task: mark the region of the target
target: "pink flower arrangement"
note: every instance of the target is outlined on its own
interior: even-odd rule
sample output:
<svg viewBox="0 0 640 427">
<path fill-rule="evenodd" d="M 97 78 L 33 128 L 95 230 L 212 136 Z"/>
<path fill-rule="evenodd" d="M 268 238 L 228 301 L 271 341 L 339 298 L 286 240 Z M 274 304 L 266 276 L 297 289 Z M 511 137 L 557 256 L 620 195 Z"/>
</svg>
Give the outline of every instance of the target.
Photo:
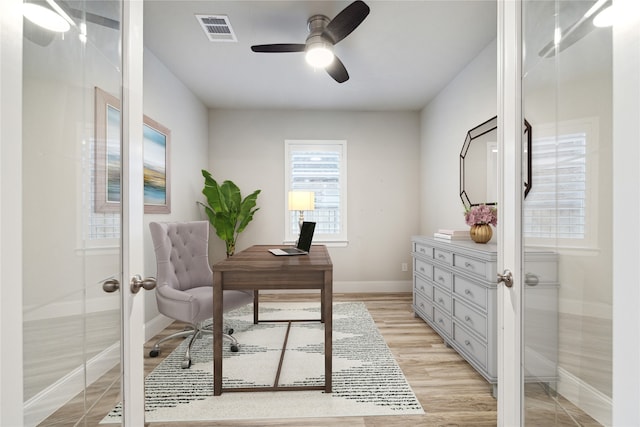
<svg viewBox="0 0 640 427">
<path fill-rule="evenodd" d="M 465 220 L 467 225 L 472 226 L 474 225 L 489 224 L 493 226 L 497 226 L 497 209 L 494 207 L 490 207 L 486 205 L 482 204 L 470 208 L 465 210 Z"/>
</svg>

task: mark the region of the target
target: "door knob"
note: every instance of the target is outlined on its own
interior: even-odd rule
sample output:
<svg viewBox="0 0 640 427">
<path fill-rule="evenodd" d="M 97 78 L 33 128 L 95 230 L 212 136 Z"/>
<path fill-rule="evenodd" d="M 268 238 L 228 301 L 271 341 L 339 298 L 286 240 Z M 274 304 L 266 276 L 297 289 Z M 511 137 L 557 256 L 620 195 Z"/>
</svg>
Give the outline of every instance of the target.
<svg viewBox="0 0 640 427">
<path fill-rule="evenodd" d="M 108 293 L 112 293 L 116 291 L 120 288 L 120 284 L 118 280 L 113 278 L 112 279 L 108 279 L 103 282 L 102 285 L 104 291 Z"/>
<path fill-rule="evenodd" d="M 144 288 L 146 290 L 153 290 L 156 286 L 156 278 L 152 277 L 148 277 L 143 279 L 140 275 L 134 275 L 131 280 L 131 286 L 130 288 L 132 293 L 134 294 L 138 293 L 141 288 Z"/>
<path fill-rule="evenodd" d="M 497 274 L 498 280 L 497 282 L 500 283 L 500 282 L 504 283 L 506 287 L 511 288 L 513 285 L 513 276 L 510 270 L 506 269 L 505 269 L 503 273 L 504 274 Z"/>
</svg>

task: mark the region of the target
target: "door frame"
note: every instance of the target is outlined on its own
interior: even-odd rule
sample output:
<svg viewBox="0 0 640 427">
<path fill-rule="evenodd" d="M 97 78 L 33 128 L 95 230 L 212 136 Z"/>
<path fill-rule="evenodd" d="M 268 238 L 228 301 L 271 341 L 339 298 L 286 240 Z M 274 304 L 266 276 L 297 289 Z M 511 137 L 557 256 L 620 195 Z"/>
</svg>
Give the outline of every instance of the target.
<svg viewBox="0 0 640 427">
<path fill-rule="evenodd" d="M 523 194 L 522 175 L 522 86 L 521 82 L 522 70 L 522 49 L 521 0 L 515 1 L 497 1 L 497 31 L 498 145 L 498 205 L 501 211 L 497 237 L 498 257 L 497 264 L 498 274 L 510 269 L 513 276 L 513 287 L 508 287 L 500 283 L 497 288 L 498 366 L 498 426 L 514 426 L 523 424 L 524 407 L 523 403 L 522 344 L 522 253 L 521 214 Z"/>
<path fill-rule="evenodd" d="M 0 425 L 23 425 L 23 400 L 22 303 L 22 197 L 20 189 L 22 185 L 22 15 L 21 10 L 22 0 L 3 0 L 0 5 L 0 194 L 0 379 Z"/>
<path fill-rule="evenodd" d="M 122 279 L 120 288 L 122 324 L 121 361 L 123 408 L 123 426 L 137 426 L 144 425 L 144 322 L 144 295 L 132 294 L 130 287 L 130 281 L 133 276 L 144 272 L 143 233 L 144 228 L 143 217 L 144 202 L 143 193 L 143 62 L 144 54 L 143 31 L 143 17 L 144 3 L 140 1 L 122 1 L 122 113 L 122 205 Z"/>
</svg>

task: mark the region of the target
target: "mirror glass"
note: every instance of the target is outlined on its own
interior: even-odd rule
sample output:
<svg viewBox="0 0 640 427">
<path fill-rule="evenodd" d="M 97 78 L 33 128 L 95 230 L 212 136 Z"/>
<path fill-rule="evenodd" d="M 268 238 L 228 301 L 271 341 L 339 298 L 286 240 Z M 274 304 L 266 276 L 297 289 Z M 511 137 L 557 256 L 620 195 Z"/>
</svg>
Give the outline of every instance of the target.
<svg viewBox="0 0 640 427">
<path fill-rule="evenodd" d="M 460 155 L 460 197 L 466 209 L 482 204 L 491 205 L 497 205 L 497 172 L 498 168 L 497 125 L 497 115 L 468 131 Z M 531 161 L 531 125 L 525 120 L 523 130 L 524 141 L 523 168 L 524 198 L 529 193 L 531 186 L 531 171 L 530 167 Z"/>
</svg>

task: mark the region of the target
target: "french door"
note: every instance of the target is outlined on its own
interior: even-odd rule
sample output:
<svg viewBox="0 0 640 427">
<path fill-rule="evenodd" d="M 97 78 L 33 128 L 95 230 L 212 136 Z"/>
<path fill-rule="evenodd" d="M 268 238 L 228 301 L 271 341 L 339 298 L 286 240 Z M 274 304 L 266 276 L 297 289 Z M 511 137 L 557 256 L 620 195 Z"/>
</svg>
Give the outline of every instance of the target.
<svg viewBox="0 0 640 427">
<path fill-rule="evenodd" d="M 10 243 L 21 250 L 11 267 L 3 262 L 4 270 L 16 269 L 13 285 L 22 295 L 22 304 L 14 318 L 17 337 L 2 335 L 2 348 L 24 344 L 17 360 L 2 359 L 3 383 L 9 362 L 23 385 L 15 403 L 5 392 L 2 396 L 3 419 L 9 425 L 36 425 L 51 416 L 51 408 L 70 408 L 55 414 L 44 424 L 91 425 L 101 420 L 104 410 L 124 401 L 122 424 L 136 426 L 144 424 L 143 353 L 144 299 L 130 290 L 131 277 L 143 271 L 142 116 L 142 2 L 117 0 L 65 1 L 61 11 L 71 28 L 65 33 L 53 33 L 25 19 L 23 26 L 22 0 L 3 0 L 2 51 L 11 53 L 14 67 L 21 67 L 22 74 L 3 73 L 2 87 L 16 88 L 13 104 L 2 97 L 3 136 L 13 127 L 18 138 L 2 140 L 16 168 L 6 168 L 8 157 L 3 157 L 2 182 L 13 182 L 19 195 L 12 206 L 22 222 L 15 222 L 17 233 L 2 233 L 3 247 Z M 99 90 L 122 100 L 120 116 L 107 115 L 108 107 L 100 106 Z M 101 170 L 104 174 L 105 186 L 96 185 Z M 100 26 L 90 16 L 107 18 Z"/>
<path fill-rule="evenodd" d="M 640 42 L 640 5 L 636 1 L 498 0 L 498 70 L 499 190 L 498 269 L 503 276 L 511 275 L 513 283 L 498 286 L 498 316 L 499 346 L 498 425 L 540 425 L 540 409 L 544 406 L 557 417 L 544 425 L 578 425 L 575 408 L 592 423 L 606 425 L 638 425 L 638 380 L 637 371 L 638 339 L 627 340 L 628 336 L 637 337 L 637 215 L 639 107 L 638 101 Z M 527 255 L 537 250 L 557 255 L 557 272 L 538 271 L 527 259 Z M 521 124 L 525 118 L 532 125 L 533 153 L 524 152 Z M 594 18 L 612 4 L 614 9 L 612 26 L 594 25 Z M 529 163 L 533 170 L 532 189 L 526 199 L 522 192 L 523 170 Z M 558 350 L 547 353 L 535 344 L 541 335 L 558 343 Z M 540 368 L 553 367 L 551 374 L 535 375 L 546 370 Z"/>
</svg>

